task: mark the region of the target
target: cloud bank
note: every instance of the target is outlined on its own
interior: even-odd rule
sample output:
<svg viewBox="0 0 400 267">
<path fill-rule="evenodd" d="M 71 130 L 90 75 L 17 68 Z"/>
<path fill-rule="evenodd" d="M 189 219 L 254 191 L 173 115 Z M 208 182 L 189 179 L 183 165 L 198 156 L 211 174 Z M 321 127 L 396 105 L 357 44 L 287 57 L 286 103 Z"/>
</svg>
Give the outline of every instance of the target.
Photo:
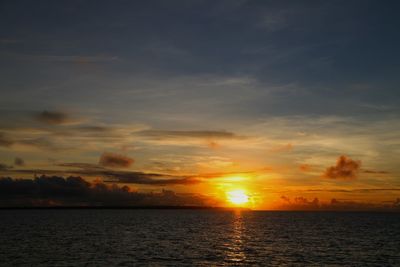
<svg viewBox="0 0 400 267">
<path fill-rule="evenodd" d="M 286 196 L 281 196 L 281 201 L 276 207 L 276 209 L 283 210 L 309 210 L 316 211 L 320 210 L 333 211 L 393 211 L 400 212 L 400 198 L 387 202 L 379 202 L 375 203 L 365 202 L 361 202 L 344 200 L 340 200 L 332 198 L 330 202 L 322 202 L 317 198 L 310 200 L 304 197 L 295 197 L 293 200 Z"/>
<path fill-rule="evenodd" d="M 56 166 L 62 167 L 75 168 L 73 169 L 58 170 L 38 169 L 9 169 L 5 164 L 0 171 L 7 173 L 17 174 L 46 175 L 73 175 L 87 177 L 101 177 L 107 183 L 120 183 L 144 185 L 164 186 L 171 185 L 191 185 L 202 182 L 201 180 L 194 176 L 183 176 L 160 173 L 151 173 L 136 171 L 126 171 L 109 169 L 97 164 L 79 163 L 63 163 Z"/>
<path fill-rule="evenodd" d="M 203 196 L 191 194 L 177 194 L 172 191 L 166 191 L 164 190 L 160 193 L 141 193 L 133 191 L 127 186 L 110 185 L 100 182 L 94 183 L 90 183 L 78 176 L 71 176 L 66 178 L 59 176 L 41 176 L 34 179 L 26 179 L 0 178 L 0 206 L 5 207 L 20 207 L 43 206 L 141 206 L 145 205 L 188 206 L 204 206 L 208 200 Z"/>
</svg>

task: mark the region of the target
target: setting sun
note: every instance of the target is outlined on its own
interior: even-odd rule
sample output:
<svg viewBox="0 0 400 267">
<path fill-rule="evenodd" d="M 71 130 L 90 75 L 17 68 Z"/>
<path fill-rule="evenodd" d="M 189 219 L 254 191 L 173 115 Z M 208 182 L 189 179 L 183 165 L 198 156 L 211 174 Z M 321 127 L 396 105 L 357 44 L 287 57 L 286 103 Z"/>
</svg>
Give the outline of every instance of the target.
<svg viewBox="0 0 400 267">
<path fill-rule="evenodd" d="M 237 205 L 242 205 L 248 203 L 249 199 L 249 197 L 245 191 L 243 190 L 237 189 L 239 190 L 235 190 L 227 192 L 227 198 L 230 203 Z"/>
</svg>

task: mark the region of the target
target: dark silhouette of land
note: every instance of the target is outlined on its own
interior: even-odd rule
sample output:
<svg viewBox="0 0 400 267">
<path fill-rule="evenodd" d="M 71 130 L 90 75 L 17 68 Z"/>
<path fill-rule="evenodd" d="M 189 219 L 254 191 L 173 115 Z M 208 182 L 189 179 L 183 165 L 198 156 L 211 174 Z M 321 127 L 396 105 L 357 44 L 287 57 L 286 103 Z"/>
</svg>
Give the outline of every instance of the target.
<svg viewBox="0 0 400 267">
<path fill-rule="evenodd" d="M 173 209 L 180 210 L 251 210 L 247 208 L 226 207 L 222 207 L 200 206 L 171 206 L 153 205 L 155 206 L 149 205 L 151 206 L 30 206 L 0 207 L 0 210 L 8 210 L 13 209 L 17 210 L 30 209 L 58 209 L 62 210 L 73 209 L 79 209 L 83 210 L 88 209 L 99 209 L 97 210 L 106 209 L 146 209 L 175 210 Z"/>
</svg>

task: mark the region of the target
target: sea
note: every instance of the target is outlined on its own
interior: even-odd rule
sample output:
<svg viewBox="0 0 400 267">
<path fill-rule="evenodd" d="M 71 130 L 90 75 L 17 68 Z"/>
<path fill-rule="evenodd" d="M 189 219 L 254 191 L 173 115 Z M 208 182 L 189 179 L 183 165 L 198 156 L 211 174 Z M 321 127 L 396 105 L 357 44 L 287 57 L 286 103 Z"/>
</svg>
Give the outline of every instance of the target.
<svg viewBox="0 0 400 267">
<path fill-rule="evenodd" d="M 28 210 L 0 210 L 0 266 L 400 266 L 400 213 L 346 212 L 292 212 L 229 210 L 119 209 L 62 209 Z"/>
</svg>

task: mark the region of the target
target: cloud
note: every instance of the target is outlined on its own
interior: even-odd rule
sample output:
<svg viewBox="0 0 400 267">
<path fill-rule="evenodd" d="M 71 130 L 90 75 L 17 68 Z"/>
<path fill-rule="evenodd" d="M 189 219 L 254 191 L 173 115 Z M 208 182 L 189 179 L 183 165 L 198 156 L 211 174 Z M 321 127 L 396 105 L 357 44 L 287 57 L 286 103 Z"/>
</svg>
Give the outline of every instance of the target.
<svg viewBox="0 0 400 267">
<path fill-rule="evenodd" d="M 361 165 L 361 161 L 355 161 L 350 158 L 343 155 L 339 157 L 335 166 L 332 166 L 326 169 L 324 176 L 325 177 L 332 179 L 352 180 L 357 178 L 357 174 L 359 170 Z"/>
<path fill-rule="evenodd" d="M 386 191 L 400 191 L 400 188 L 359 188 L 355 189 L 312 189 L 304 190 L 304 192 L 324 192 L 343 193 L 370 193 Z"/>
<path fill-rule="evenodd" d="M 18 145 L 28 146 L 33 147 L 39 149 L 56 150 L 60 150 L 61 148 L 58 144 L 54 143 L 53 139 L 46 136 L 42 136 L 44 137 L 25 139 L 17 140 L 16 143 Z"/>
<path fill-rule="evenodd" d="M 14 165 L 17 166 L 23 166 L 25 165 L 25 161 L 21 158 L 20 157 L 16 157 L 14 160 Z"/>
<path fill-rule="evenodd" d="M 65 124 L 71 122 L 71 119 L 68 114 L 62 112 L 56 111 L 49 111 L 45 110 L 35 115 L 35 118 L 40 122 L 52 125 L 56 125 Z"/>
<path fill-rule="evenodd" d="M 278 153 L 289 152 L 293 150 L 293 145 L 291 143 L 287 143 L 287 144 L 275 146 L 270 149 L 269 151 L 273 153 Z"/>
<path fill-rule="evenodd" d="M 372 174 L 389 174 L 389 172 L 385 171 L 370 170 L 363 170 L 363 173 Z"/>
<path fill-rule="evenodd" d="M 209 141 L 208 143 L 207 141 L 207 146 L 212 149 L 217 149 L 221 147 L 221 146 L 218 142 L 214 141 Z"/>
<path fill-rule="evenodd" d="M 13 139 L 6 135 L 0 132 L 0 147 L 11 148 L 9 147 L 20 146 L 28 146 L 37 148 L 42 149 L 57 149 L 58 147 L 57 145 L 53 143 L 51 139 L 47 136 L 35 137 L 35 133 L 31 134 L 31 137 L 28 129 L 22 134 L 26 136 L 20 136 L 22 135 L 18 133 L 14 133 Z M 20 131 L 23 132 L 23 130 Z"/>
<path fill-rule="evenodd" d="M 165 139 L 177 139 L 181 138 L 202 139 L 243 139 L 243 136 L 239 136 L 231 132 L 225 131 L 210 131 L 206 130 L 202 131 L 179 131 L 159 130 L 145 130 L 137 133 L 138 135 L 152 139 L 160 140 Z"/>
<path fill-rule="evenodd" d="M 194 177 L 188 176 L 175 176 L 166 174 L 154 173 L 137 172 L 123 171 L 116 171 L 104 169 L 105 170 L 92 171 L 78 171 L 78 173 L 89 175 L 95 175 L 108 178 L 112 180 L 105 180 L 105 182 L 120 183 L 126 183 L 148 185 L 164 186 L 167 185 L 190 185 L 195 184 L 201 182 Z"/>
<path fill-rule="evenodd" d="M 330 203 L 329 203 L 322 207 L 322 208 L 326 209 L 337 210 L 349 210 L 351 211 L 356 210 L 354 211 L 361 210 L 389 210 L 400 211 L 400 207 L 397 203 L 398 199 L 393 201 L 380 203 L 359 202 L 355 201 L 339 200 L 332 198 Z"/>
<path fill-rule="evenodd" d="M 102 154 L 99 161 L 99 165 L 106 167 L 124 168 L 128 168 L 129 167 L 133 164 L 134 160 L 133 159 L 126 156 L 112 153 L 106 153 L 106 152 Z"/>
<path fill-rule="evenodd" d="M 311 171 L 312 168 L 311 167 L 309 164 L 301 164 L 300 163 L 299 168 L 302 172 L 307 172 Z"/>
<path fill-rule="evenodd" d="M 172 175 L 159 173 L 150 173 L 135 171 L 121 171 L 111 170 L 95 164 L 79 163 L 64 163 L 56 165 L 62 167 L 70 167 L 78 169 L 55 170 L 33 169 L 15 169 L 11 170 L 7 169 L 0 170 L 7 173 L 40 175 L 75 175 L 87 177 L 102 177 L 105 181 L 105 183 L 123 183 L 147 185 L 161 186 L 170 185 L 192 185 L 201 182 L 200 177 Z"/>
<path fill-rule="evenodd" d="M 66 178 L 59 176 L 41 176 L 34 179 L 26 179 L 0 178 L 0 206 L 18 206 L 22 207 L 29 206 L 123 206 L 162 205 L 186 206 L 188 205 L 199 206 L 204 206 L 207 200 L 204 196 L 189 194 L 182 195 L 174 193 L 173 191 L 163 191 L 160 193 L 141 193 L 132 191 L 128 186 L 108 185 L 102 182 L 89 183 L 80 177 L 72 176 Z"/>
<path fill-rule="evenodd" d="M 5 134 L 0 132 L 0 147 L 9 147 L 14 144 L 14 141 L 8 138 Z"/>
<path fill-rule="evenodd" d="M 332 198 L 330 202 L 322 202 L 315 198 L 311 201 L 306 198 L 302 197 L 296 197 L 292 200 L 286 196 L 280 196 L 280 203 L 274 208 L 282 210 L 323 210 L 346 211 L 400 211 L 400 199 L 396 199 L 392 201 L 384 202 L 373 203 L 369 202 L 359 202 L 355 201 L 339 200 Z"/>
<path fill-rule="evenodd" d="M 292 200 L 290 200 L 290 198 L 286 196 L 281 196 L 281 199 L 283 203 L 283 204 L 279 207 L 283 209 L 298 210 L 313 210 L 318 209 L 320 204 L 318 198 L 315 198 L 311 201 L 310 201 L 303 197 L 297 197 Z"/>
<path fill-rule="evenodd" d="M 13 168 L 14 167 L 1 163 L 0 164 L 0 171 L 6 171 Z"/>
<path fill-rule="evenodd" d="M 290 199 L 286 196 L 281 196 L 280 198 L 284 201 L 290 203 Z"/>
<path fill-rule="evenodd" d="M 114 180 L 106 181 L 104 182 L 112 182 L 127 183 L 138 184 L 155 185 L 159 186 L 176 185 L 190 185 L 200 183 L 200 180 L 194 177 L 179 177 L 174 178 L 173 176 L 168 176 L 168 178 L 165 178 L 165 175 L 153 174 L 144 173 L 138 172 L 107 172 L 107 176 L 115 178 Z"/>
<path fill-rule="evenodd" d="M 85 163 L 59 163 L 61 164 L 57 164 L 57 166 L 64 167 L 69 167 L 82 169 L 91 170 L 104 170 L 106 169 L 102 167 L 97 164 Z"/>
</svg>

